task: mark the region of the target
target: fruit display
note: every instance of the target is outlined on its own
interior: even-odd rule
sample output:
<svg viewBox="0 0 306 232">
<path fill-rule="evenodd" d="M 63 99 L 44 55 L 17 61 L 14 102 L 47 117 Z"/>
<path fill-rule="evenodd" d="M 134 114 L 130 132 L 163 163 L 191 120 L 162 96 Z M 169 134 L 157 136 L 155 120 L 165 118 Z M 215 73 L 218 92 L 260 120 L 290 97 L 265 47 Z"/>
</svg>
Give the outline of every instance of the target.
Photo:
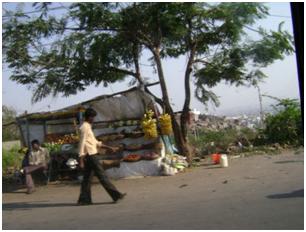
<svg viewBox="0 0 306 232">
<path fill-rule="evenodd" d="M 141 150 L 142 149 L 142 145 L 140 144 L 130 144 L 125 146 L 125 150 L 131 151 L 136 150 Z"/>
<path fill-rule="evenodd" d="M 122 139 L 126 136 L 123 134 L 102 134 L 98 136 L 97 135 L 97 139 L 103 142 L 117 140 Z"/>
<path fill-rule="evenodd" d="M 154 160 L 160 157 L 157 153 L 153 152 L 148 153 L 144 154 L 142 156 L 143 161 L 144 160 Z"/>
<path fill-rule="evenodd" d="M 163 135 L 170 135 L 172 132 L 172 125 L 171 118 L 169 114 L 164 114 L 160 116 L 159 119 L 160 127 L 162 136 Z"/>
<path fill-rule="evenodd" d="M 109 141 L 118 140 L 126 138 L 136 138 L 143 137 L 144 135 L 143 131 L 139 130 L 135 130 L 130 132 L 126 132 L 125 130 L 120 131 L 122 132 L 117 133 L 101 134 L 97 136 L 97 139 L 104 142 Z"/>
<path fill-rule="evenodd" d="M 46 135 L 45 141 L 50 143 L 51 142 L 59 144 L 69 144 L 78 143 L 79 141 L 79 136 L 75 134 L 67 134 L 63 135 L 57 134 L 50 134 Z"/>
<path fill-rule="evenodd" d="M 115 128 L 127 126 L 134 126 L 139 125 L 139 121 L 137 120 L 119 120 L 121 121 L 111 122 L 113 123 L 108 123 L 108 128 Z"/>
<path fill-rule="evenodd" d="M 153 116 L 154 114 L 152 110 L 150 110 L 146 113 L 144 114 L 144 118 L 142 119 L 141 124 L 144 134 L 145 139 L 150 139 L 157 138 L 158 136 L 157 128 L 156 123 L 156 119 L 153 119 Z"/>
<path fill-rule="evenodd" d="M 123 161 L 128 162 L 136 162 L 140 160 L 141 160 L 141 155 L 135 154 L 130 154 L 126 156 L 123 160 Z"/>
<path fill-rule="evenodd" d="M 142 145 L 142 149 L 155 149 L 155 147 L 156 147 L 158 143 L 156 143 L 156 140 L 155 142 L 144 144 Z"/>
<path fill-rule="evenodd" d="M 49 142 L 51 143 L 44 143 L 43 146 L 47 149 L 49 153 L 57 152 L 61 151 L 61 144 L 53 142 Z"/>
<path fill-rule="evenodd" d="M 134 130 L 136 131 L 133 131 L 129 133 L 124 133 L 125 137 L 128 138 L 138 138 L 144 136 L 144 135 L 143 131 L 139 130 Z"/>
</svg>

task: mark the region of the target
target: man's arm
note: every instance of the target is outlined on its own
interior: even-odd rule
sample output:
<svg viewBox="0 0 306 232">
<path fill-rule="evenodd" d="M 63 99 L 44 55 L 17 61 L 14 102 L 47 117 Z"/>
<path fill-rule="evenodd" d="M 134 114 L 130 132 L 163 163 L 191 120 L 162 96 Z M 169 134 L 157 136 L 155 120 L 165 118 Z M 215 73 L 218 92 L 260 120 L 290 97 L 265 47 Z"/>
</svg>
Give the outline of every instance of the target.
<svg viewBox="0 0 306 232">
<path fill-rule="evenodd" d="M 79 167 L 82 169 L 84 169 L 85 166 L 84 161 L 84 157 L 86 156 L 80 156 L 79 159 Z"/>
<path fill-rule="evenodd" d="M 28 158 L 29 160 L 29 165 L 35 165 L 35 157 L 34 159 L 33 154 L 31 151 Z"/>
<path fill-rule="evenodd" d="M 112 150 L 110 151 L 115 152 L 117 148 L 115 147 L 109 146 L 104 144 L 100 141 L 98 141 L 98 146 L 103 149 L 103 148 L 105 149 Z"/>
<path fill-rule="evenodd" d="M 87 135 L 88 131 L 87 133 L 87 129 L 86 127 L 82 127 L 80 131 L 80 139 L 79 144 L 78 153 L 80 157 L 83 156 L 87 155 L 86 154 L 85 149 L 85 144 Z"/>
<path fill-rule="evenodd" d="M 98 146 L 99 147 L 103 149 L 104 147 L 104 149 L 108 149 L 114 152 L 116 149 L 115 147 L 109 146 L 102 143 L 102 141 L 99 141 L 95 138 L 96 141 Z"/>
<path fill-rule="evenodd" d="M 81 169 L 84 169 L 84 158 L 86 154 L 85 149 L 85 145 L 87 133 L 88 133 L 86 127 L 83 127 L 80 131 L 80 136 L 79 149 L 78 154 L 79 152 L 79 165 Z"/>
<path fill-rule="evenodd" d="M 103 150 L 103 148 L 108 149 L 113 149 L 113 147 L 106 145 L 102 143 L 101 144 L 100 146 Z"/>
</svg>

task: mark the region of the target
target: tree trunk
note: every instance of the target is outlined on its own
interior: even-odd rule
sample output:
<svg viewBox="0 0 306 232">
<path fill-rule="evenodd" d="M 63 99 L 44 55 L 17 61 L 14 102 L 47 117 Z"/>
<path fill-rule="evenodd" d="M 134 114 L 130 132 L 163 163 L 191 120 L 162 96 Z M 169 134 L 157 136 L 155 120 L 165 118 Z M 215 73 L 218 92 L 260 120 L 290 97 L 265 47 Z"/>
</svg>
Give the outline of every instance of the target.
<svg viewBox="0 0 306 232">
<path fill-rule="evenodd" d="M 157 66 L 157 69 L 161 87 L 163 98 L 163 100 L 165 107 L 166 112 L 171 116 L 172 125 L 174 134 L 175 142 L 179 151 L 180 155 L 183 155 L 187 157 L 189 163 L 191 162 L 190 157 L 190 153 L 187 141 L 185 141 L 180 127 L 175 117 L 175 115 L 172 108 L 170 104 L 169 98 L 166 85 L 162 67 L 159 51 L 159 49 L 155 49 L 153 52 L 155 61 Z"/>
<path fill-rule="evenodd" d="M 192 47 L 187 65 L 185 73 L 184 81 L 185 87 L 185 100 L 181 116 L 180 120 L 180 124 L 183 138 L 184 142 L 188 144 L 188 136 L 187 131 L 188 133 L 187 122 L 189 117 L 190 105 L 191 96 L 190 83 L 190 77 L 192 70 L 192 66 L 194 59 L 195 53 L 195 49 L 196 47 L 194 43 L 192 46 Z M 188 159 L 191 160 L 192 160 L 192 153 L 190 152 L 187 154 L 189 155 Z"/>
<path fill-rule="evenodd" d="M 194 46 L 190 53 L 189 59 L 187 65 L 185 73 L 184 81 L 185 93 L 185 100 L 182 113 L 181 116 L 181 127 L 184 138 L 184 140 L 187 140 L 187 121 L 189 117 L 190 105 L 191 98 L 190 81 L 190 77 L 192 70 L 192 64 L 194 60 L 195 49 Z"/>
<path fill-rule="evenodd" d="M 263 127 L 264 117 L 262 102 L 262 97 L 260 88 L 258 84 L 256 84 L 255 87 L 257 88 L 258 92 L 259 101 L 260 109 L 260 125 L 261 129 Z"/>
</svg>

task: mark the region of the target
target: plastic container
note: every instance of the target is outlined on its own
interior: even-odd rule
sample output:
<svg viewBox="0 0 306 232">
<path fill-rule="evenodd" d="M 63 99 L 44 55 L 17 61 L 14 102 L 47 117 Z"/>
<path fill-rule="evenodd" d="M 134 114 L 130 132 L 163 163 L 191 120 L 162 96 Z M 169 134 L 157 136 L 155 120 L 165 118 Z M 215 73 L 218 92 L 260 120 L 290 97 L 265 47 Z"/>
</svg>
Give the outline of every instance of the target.
<svg viewBox="0 0 306 232">
<path fill-rule="evenodd" d="M 219 164 L 220 162 L 221 155 L 219 154 L 212 154 L 211 157 L 212 163 L 215 164 Z"/>
<path fill-rule="evenodd" d="M 226 168 L 224 167 L 228 167 L 228 159 L 227 155 L 223 154 L 220 156 L 220 161 L 221 167 Z"/>
</svg>

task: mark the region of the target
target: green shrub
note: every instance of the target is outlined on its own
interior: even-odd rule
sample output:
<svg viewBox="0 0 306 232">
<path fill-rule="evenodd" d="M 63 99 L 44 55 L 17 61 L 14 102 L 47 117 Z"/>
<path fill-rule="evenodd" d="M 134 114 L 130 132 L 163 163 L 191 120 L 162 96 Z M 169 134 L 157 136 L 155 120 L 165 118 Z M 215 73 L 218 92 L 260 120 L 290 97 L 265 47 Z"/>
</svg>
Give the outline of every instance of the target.
<svg viewBox="0 0 306 232">
<path fill-rule="evenodd" d="M 260 135 L 257 141 L 258 144 L 263 143 L 269 144 L 274 143 L 296 145 L 303 145 L 303 129 L 301 111 L 298 99 L 280 99 L 272 97 L 279 102 L 274 106 L 276 113 L 274 114 L 270 114 L 266 117 L 265 122 L 265 128 L 260 131 Z"/>
<path fill-rule="evenodd" d="M 22 164 L 22 160 L 24 156 L 24 154 L 19 153 L 19 149 L 21 149 L 17 146 L 15 146 L 8 150 L 6 149 L 2 149 L 2 167 L 3 173 L 7 173 L 9 169 L 13 169 L 15 170 L 20 169 Z"/>
</svg>

